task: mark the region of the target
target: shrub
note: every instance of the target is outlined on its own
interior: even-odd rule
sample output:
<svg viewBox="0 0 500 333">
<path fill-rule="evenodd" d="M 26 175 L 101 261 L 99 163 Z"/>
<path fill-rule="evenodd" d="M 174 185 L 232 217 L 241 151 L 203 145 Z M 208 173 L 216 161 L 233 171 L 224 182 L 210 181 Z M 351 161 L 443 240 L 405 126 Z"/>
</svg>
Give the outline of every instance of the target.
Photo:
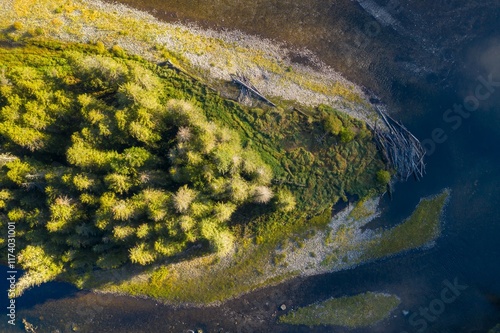
<svg viewBox="0 0 500 333">
<path fill-rule="evenodd" d="M 201 221 L 201 233 L 203 237 L 209 241 L 212 248 L 221 255 L 225 255 L 231 251 L 234 245 L 234 235 L 230 232 L 220 227 L 217 222 L 212 219 L 205 219 Z"/>
<path fill-rule="evenodd" d="M 219 255 L 223 256 L 226 255 L 231 252 L 234 247 L 234 235 L 230 232 L 226 230 L 225 230 L 221 232 L 214 238 L 213 243 L 215 248 Z"/>
<path fill-rule="evenodd" d="M 13 23 L 12 28 L 17 31 L 19 31 L 23 29 L 23 24 L 19 21 L 17 21 Z"/>
<path fill-rule="evenodd" d="M 44 34 L 45 32 L 43 28 L 39 27 L 37 27 L 36 29 L 35 27 L 34 34 L 35 36 L 39 36 Z"/>
<path fill-rule="evenodd" d="M 288 190 L 282 189 L 277 192 L 276 198 L 277 204 L 278 209 L 284 212 L 289 212 L 294 210 L 296 206 L 296 200 L 292 193 Z"/>
<path fill-rule="evenodd" d="M 391 180 L 391 175 L 388 171 L 384 170 L 381 170 L 377 172 L 376 176 L 377 180 L 380 184 L 385 185 L 389 184 Z"/>
<path fill-rule="evenodd" d="M 113 89 L 117 90 L 121 84 L 125 83 L 129 72 L 126 66 L 114 59 L 100 55 L 93 55 L 83 56 L 79 54 L 71 54 L 70 61 L 76 70 L 75 73 L 87 89 L 91 89 L 91 91 Z"/>
<path fill-rule="evenodd" d="M 355 133 L 352 127 L 346 127 L 348 128 L 343 128 L 340 132 L 340 137 L 342 142 L 347 143 L 351 141 L 355 138 Z"/>
<path fill-rule="evenodd" d="M 324 129 L 334 135 L 338 135 L 341 131 L 343 127 L 342 126 L 342 121 L 335 115 L 329 115 L 324 118 Z"/>
<path fill-rule="evenodd" d="M 107 53 L 106 52 L 106 48 L 103 42 L 101 41 L 97 41 L 95 45 L 96 47 L 97 52 L 101 54 Z"/>
<path fill-rule="evenodd" d="M 116 56 L 124 58 L 126 55 L 126 54 L 122 47 L 121 47 L 118 45 L 113 45 L 113 48 L 112 46 L 111 50 Z"/>
</svg>

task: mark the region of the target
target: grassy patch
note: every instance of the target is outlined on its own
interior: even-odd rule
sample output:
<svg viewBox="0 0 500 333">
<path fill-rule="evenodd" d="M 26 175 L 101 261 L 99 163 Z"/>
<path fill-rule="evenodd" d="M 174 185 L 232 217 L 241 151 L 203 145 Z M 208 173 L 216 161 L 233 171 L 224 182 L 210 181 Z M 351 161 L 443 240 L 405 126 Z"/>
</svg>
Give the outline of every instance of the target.
<svg viewBox="0 0 500 333">
<path fill-rule="evenodd" d="M 391 229 L 382 232 L 380 237 L 373 240 L 369 243 L 363 256 L 362 260 L 376 259 L 408 250 L 420 247 L 436 239 L 440 232 L 440 218 L 450 193 L 445 189 L 443 192 L 433 197 L 422 199 L 411 216 L 404 221 L 399 225 Z"/>
<path fill-rule="evenodd" d="M 328 325 L 345 326 L 354 328 L 370 326 L 388 317 L 391 312 L 401 303 L 397 296 L 370 292 L 359 295 L 330 299 L 323 302 L 310 305 L 293 311 L 279 318 L 279 322 L 284 324 L 316 326 L 319 325 Z"/>
<path fill-rule="evenodd" d="M 287 279 L 297 276 L 298 272 L 291 271 L 284 274 L 271 276 L 268 271 L 274 268 L 269 262 L 270 254 L 273 249 L 269 246 L 261 246 L 256 249 L 244 248 L 244 251 L 249 251 L 247 255 L 228 266 L 222 265 L 212 256 L 174 265 L 160 266 L 154 269 L 149 269 L 135 278 L 130 277 L 123 281 L 114 281 L 103 286 L 93 278 L 82 287 L 89 288 L 96 286 L 101 290 L 123 293 L 140 296 L 149 296 L 168 303 L 205 305 L 212 304 L 226 300 L 265 286 L 277 284 Z"/>
<path fill-rule="evenodd" d="M 102 287 L 104 290 L 142 296 L 150 296 L 164 301 L 168 303 L 211 304 L 226 300 L 265 286 L 277 284 L 299 274 L 299 272 L 289 271 L 281 274 L 275 273 L 275 268 L 280 265 L 285 256 L 275 255 L 275 250 L 280 242 L 295 235 L 304 235 L 312 229 L 321 229 L 330 218 L 330 209 L 310 220 L 299 219 L 287 226 L 280 229 L 268 228 L 261 229 L 259 245 L 255 245 L 248 241 L 237 246 L 238 250 L 229 266 L 213 260 L 212 256 L 179 263 L 175 265 L 160 266 L 157 270 L 151 269 L 141 274 L 142 278 L 127 278 L 123 281 L 115 281 Z M 88 288 L 99 287 L 103 283 L 92 277 L 83 287 Z M 269 225 L 277 225 L 277 219 L 266 220 Z M 307 223 L 311 223 L 310 227 L 306 229 Z"/>
</svg>

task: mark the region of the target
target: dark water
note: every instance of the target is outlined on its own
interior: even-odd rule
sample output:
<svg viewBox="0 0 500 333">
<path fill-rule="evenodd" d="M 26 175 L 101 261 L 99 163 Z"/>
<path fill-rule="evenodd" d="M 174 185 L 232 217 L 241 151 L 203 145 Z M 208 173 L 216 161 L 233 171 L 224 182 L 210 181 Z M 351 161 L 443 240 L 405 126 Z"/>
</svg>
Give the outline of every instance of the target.
<svg viewBox="0 0 500 333">
<path fill-rule="evenodd" d="M 423 0 L 400 3 L 379 0 L 375 3 L 395 20 L 390 24 L 371 15 L 369 9 L 355 1 L 292 1 L 264 0 L 256 1 L 144 1 L 122 0 L 127 4 L 150 11 L 160 18 L 169 21 L 196 22 L 204 27 L 237 29 L 286 42 L 291 46 L 310 48 L 323 60 L 348 78 L 373 90 L 391 107 L 396 118 L 400 119 L 422 140 L 431 139 L 436 130 L 447 140 L 426 140 L 430 153 L 427 159 L 427 176 L 421 181 L 398 184 L 392 201 L 386 200 L 382 203 L 385 213 L 374 225 L 395 224 L 412 212 L 420 197 L 435 194 L 445 187 L 452 189 L 452 197 L 446 211 L 443 235 L 432 249 L 413 252 L 341 272 L 292 281 L 283 285 L 258 291 L 214 308 L 202 309 L 174 309 L 151 301 L 125 297 L 101 296 L 86 292 L 77 292 L 67 285 L 52 283 L 30 291 L 18 301 L 18 315 L 39 326 L 39 332 L 70 332 L 74 326 L 82 332 L 182 332 L 198 328 L 209 332 L 418 332 L 485 332 L 500 321 L 500 174 L 500 87 L 478 88 L 482 78 L 500 82 L 500 1 Z M 278 309 L 282 303 L 289 308 L 332 297 L 368 291 L 395 292 L 403 302 L 392 317 L 369 329 L 351 330 L 333 327 L 308 328 L 276 325 L 276 317 L 284 312 Z M 455 281 L 464 288 L 456 299 L 425 319 L 420 310 L 437 304 L 446 283 Z M 482 97 L 476 111 L 453 119 L 443 117 L 454 104 L 472 103 L 477 96 Z M 415 321 L 413 326 L 409 320 L 413 312 Z M 2 320 L 0 331 L 8 329 Z M 402 310 L 411 311 L 404 317 Z"/>
</svg>

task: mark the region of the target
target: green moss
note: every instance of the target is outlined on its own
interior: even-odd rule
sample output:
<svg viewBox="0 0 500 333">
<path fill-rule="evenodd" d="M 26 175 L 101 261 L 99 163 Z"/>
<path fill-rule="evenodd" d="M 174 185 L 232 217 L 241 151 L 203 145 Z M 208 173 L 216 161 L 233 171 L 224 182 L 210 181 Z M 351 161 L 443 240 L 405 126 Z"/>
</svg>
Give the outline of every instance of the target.
<svg viewBox="0 0 500 333">
<path fill-rule="evenodd" d="M 362 257 L 362 261 L 380 258 L 408 250 L 417 248 L 423 246 L 436 239 L 440 232 L 440 219 L 445 205 L 448 199 L 450 194 L 448 190 L 444 190 L 443 192 L 433 197 L 422 199 L 410 217 L 397 226 L 391 229 L 382 232 L 379 238 L 377 238 L 369 243 Z"/>
<path fill-rule="evenodd" d="M 399 306 L 400 302 L 398 296 L 370 292 L 362 294 L 330 299 L 323 302 L 314 304 L 301 308 L 292 311 L 286 315 L 280 317 L 279 322 L 284 324 L 316 326 L 319 325 L 327 325 L 344 326 L 352 328 L 356 328 L 370 326 L 388 317 L 393 310 Z"/>
</svg>

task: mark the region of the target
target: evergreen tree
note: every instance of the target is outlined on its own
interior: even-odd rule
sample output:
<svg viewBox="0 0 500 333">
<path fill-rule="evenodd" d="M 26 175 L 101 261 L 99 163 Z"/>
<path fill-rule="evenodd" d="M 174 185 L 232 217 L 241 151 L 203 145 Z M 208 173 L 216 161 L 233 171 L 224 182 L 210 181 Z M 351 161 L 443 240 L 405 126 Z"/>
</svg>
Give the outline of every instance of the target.
<svg viewBox="0 0 500 333">
<path fill-rule="evenodd" d="M 137 263 L 141 265 L 147 265 L 155 261 L 156 257 L 157 256 L 155 252 L 149 248 L 146 244 L 142 243 L 138 244 L 129 250 L 129 256 L 130 260 L 134 263 Z"/>
<path fill-rule="evenodd" d="M 19 263 L 26 271 L 23 276 L 19 279 L 16 285 L 16 295 L 19 296 L 26 290 L 31 287 L 52 280 L 60 274 L 63 270 L 63 265 L 59 262 L 55 261 L 52 256 L 47 253 L 42 246 L 36 246 L 28 245 L 19 253 L 18 260 Z"/>
<path fill-rule="evenodd" d="M 221 222 L 225 222 L 229 220 L 236 209 L 236 205 L 235 205 L 231 203 L 226 203 L 218 202 L 214 207 L 214 215 L 217 220 Z"/>
<path fill-rule="evenodd" d="M 173 198 L 174 206 L 177 211 L 177 212 L 182 213 L 186 212 L 189 208 L 191 204 L 196 197 L 196 192 L 193 190 L 187 187 L 187 185 L 182 186 L 184 187 L 179 188 Z"/>
<path fill-rule="evenodd" d="M 273 193 L 272 191 L 269 187 L 265 186 L 258 186 L 254 189 L 253 194 L 255 203 L 260 203 L 265 204 L 269 202 L 272 198 L 273 197 Z"/>
</svg>

